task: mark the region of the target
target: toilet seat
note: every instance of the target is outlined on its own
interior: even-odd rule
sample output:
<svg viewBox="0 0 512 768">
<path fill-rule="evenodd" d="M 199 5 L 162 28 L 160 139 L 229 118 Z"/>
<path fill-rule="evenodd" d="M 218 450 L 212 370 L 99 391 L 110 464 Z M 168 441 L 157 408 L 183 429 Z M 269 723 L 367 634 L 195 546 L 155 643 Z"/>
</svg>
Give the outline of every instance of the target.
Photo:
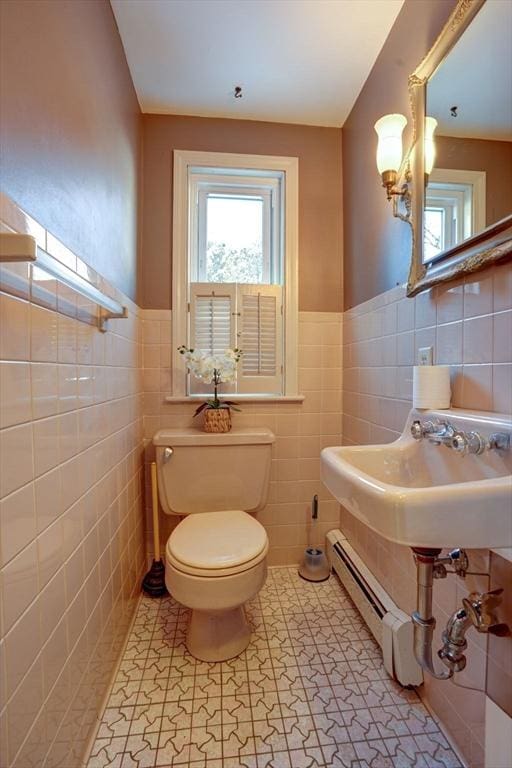
<svg viewBox="0 0 512 768">
<path fill-rule="evenodd" d="M 167 562 L 181 572 L 205 578 L 234 575 L 254 567 L 264 559 L 268 551 L 268 538 L 264 527 L 254 518 L 239 509 L 222 511 L 192 514 L 180 522 L 169 538 L 166 547 Z"/>
</svg>

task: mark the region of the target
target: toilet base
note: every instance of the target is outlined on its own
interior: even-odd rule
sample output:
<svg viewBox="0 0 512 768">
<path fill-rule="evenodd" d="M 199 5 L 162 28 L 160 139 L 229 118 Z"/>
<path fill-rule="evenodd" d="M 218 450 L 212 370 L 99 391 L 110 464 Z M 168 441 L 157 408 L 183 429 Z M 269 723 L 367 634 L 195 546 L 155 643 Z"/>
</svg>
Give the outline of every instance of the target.
<svg viewBox="0 0 512 768">
<path fill-rule="evenodd" d="M 202 661 L 213 662 L 225 661 L 241 654 L 249 644 L 251 633 L 245 614 L 243 605 L 233 609 L 224 611 L 211 611 L 193 610 L 187 634 L 186 643 L 188 649 L 192 656 Z"/>
</svg>

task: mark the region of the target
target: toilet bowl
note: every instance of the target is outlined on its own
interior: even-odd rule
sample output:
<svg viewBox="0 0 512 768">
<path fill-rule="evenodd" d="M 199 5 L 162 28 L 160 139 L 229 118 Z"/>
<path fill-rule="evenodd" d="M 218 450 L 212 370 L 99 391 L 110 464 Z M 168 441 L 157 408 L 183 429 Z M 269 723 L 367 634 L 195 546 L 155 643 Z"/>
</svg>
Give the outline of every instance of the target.
<svg viewBox="0 0 512 768">
<path fill-rule="evenodd" d="M 264 528 L 252 514 L 265 504 L 268 488 L 271 452 L 274 435 L 268 430 L 235 430 L 226 434 L 210 434 L 189 430 L 162 430 L 155 435 L 153 441 L 156 447 L 159 496 L 164 512 L 183 516 L 166 543 L 165 576 L 167 589 L 176 600 L 192 610 L 186 641 L 189 652 L 198 659 L 211 662 L 222 661 L 239 655 L 250 642 L 250 628 L 245 615 L 244 604 L 255 597 L 265 582 L 267 571 L 268 538 Z"/>
<path fill-rule="evenodd" d="M 207 661 L 221 661 L 238 655 L 249 645 L 250 631 L 245 615 L 243 605 L 257 594 L 265 582 L 267 570 L 266 557 L 268 550 L 268 539 L 265 529 L 253 518 L 241 510 L 197 514 L 183 520 L 172 533 L 166 545 L 166 587 L 177 601 L 193 610 L 187 637 L 187 646 L 192 656 Z"/>
</svg>

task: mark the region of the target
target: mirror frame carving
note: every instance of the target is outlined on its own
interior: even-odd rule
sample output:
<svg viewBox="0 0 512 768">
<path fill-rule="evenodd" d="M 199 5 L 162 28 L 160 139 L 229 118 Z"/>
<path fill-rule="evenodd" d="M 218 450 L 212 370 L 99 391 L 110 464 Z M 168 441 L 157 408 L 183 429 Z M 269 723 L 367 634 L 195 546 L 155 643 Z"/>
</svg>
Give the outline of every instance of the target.
<svg viewBox="0 0 512 768">
<path fill-rule="evenodd" d="M 426 109 L 426 86 L 430 78 L 483 6 L 486 0 L 458 0 L 457 4 L 435 43 L 408 80 L 413 129 L 412 148 L 408 159 L 410 164 L 412 193 L 411 198 L 412 255 L 406 295 L 411 297 L 440 283 L 451 280 L 487 267 L 496 262 L 512 256 L 512 214 L 444 252 L 440 258 L 431 263 L 423 263 L 422 257 L 423 231 L 423 212 L 425 195 L 424 172 L 424 120 Z"/>
</svg>

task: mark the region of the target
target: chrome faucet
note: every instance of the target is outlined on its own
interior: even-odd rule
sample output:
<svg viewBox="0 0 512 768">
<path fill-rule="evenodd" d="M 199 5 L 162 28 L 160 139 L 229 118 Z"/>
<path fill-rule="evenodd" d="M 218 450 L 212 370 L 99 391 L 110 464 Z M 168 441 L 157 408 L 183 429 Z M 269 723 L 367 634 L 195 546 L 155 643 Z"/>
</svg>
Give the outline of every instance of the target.
<svg viewBox="0 0 512 768">
<path fill-rule="evenodd" d="M 489 438 L 489 446 L 491 449 L 502 450 L 509 450 L 511 446 L 511 438 L 510 434 L 506 433 L 498 432 L 500 433 L 493 433 Z"/>
<path fill-rule="evenodd" d="M 506 433 L 493 433 L 488 440 L 476 431 L 468 431 L 458 430 L 448 421 L 441 420 L 421 422 L 420 420 L 414 420 L 410 429 L 412 437 L 416 440 L 426 439 L 434 445 L 443 445 L 463 455 L 467 454 L 480 455 L 487 449 L 504 450 L 510 450 L 510 435 Z"/>
<path fill-rule="evenodd" d="M 411 426 L 411 433 L 415 440 L 419 440 L 426 438 L 431 442 L 438 445 L 441 444 L 450 445 L 456 430 L 449 422 L 441 420 L 421 422 L 416 419 Z"/>
<path fill-rule="evenodd" d="M 445 422 L 437 422 L 427 421 L 421 424 L 420 420 L 414 420 L 412 424 L 410 429 L 412 437 L 416 440 L 420 440 L 427 436 L 432 434 L 438 429 L 441 424 L 445 424 Z"/>
<path fill-rule="evenodd" d="M 467 629 L 472 625 L 481 633 L 487 633 L 504 636 L 510 633 L 507 625 L 498 622 L 495 611 L 501 600 L 502 589 L 497 589 L 483 594 L 471 593 L 468 598 L 463 599 L 463 608 L 456 610 L 450 618 L 442 635 L 443 647 L 438 651 L 438 656 L 451 671 L 462 671 L 466 665 L 466 658 L 463 652 L 467 647 L 467 642 L 465 636 Z"/>
<path fill-rule="evenodd" d="M 434 445 L 445 445 L 448 447 L 453 447 L 452 443 L 456 433 L 454 427 L 448 422 L 442 421 L 435 425 L 433 431 L 427 435 L 427 439 Z"/>
</svg>

